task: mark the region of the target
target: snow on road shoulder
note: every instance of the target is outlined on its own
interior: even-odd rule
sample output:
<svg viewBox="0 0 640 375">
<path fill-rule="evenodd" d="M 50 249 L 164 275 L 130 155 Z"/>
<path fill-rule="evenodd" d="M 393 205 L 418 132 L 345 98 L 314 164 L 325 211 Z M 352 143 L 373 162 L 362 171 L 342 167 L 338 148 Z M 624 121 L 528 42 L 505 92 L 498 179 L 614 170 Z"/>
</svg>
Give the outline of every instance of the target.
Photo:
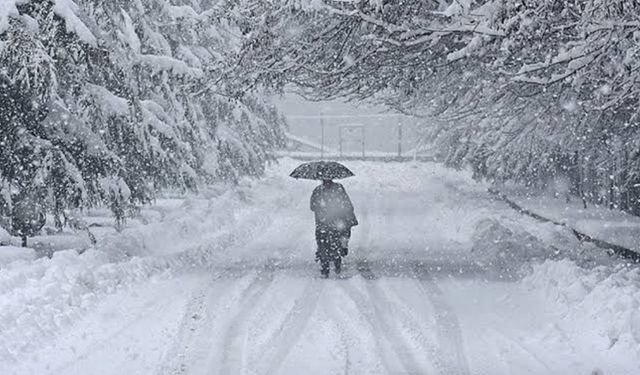
<svg viewBox="0 0 640 375">
<path fill-rule="evenodd" d="M 75 251 L 69 250 L 55 253 L 52 259 L 41 258 L 29 264 L 15 263 L 0 273 L 0 338 L 0 363 L 7 364 L 24 360 L 24 355 L 38 348 L 43 342 L 52 338 L 67 326 L 82 318 L 84 312 L 99 301 L 102 297 L 122 288 L 147 279 L 153 275 L 161 273 L 166 269 L 162 263 L 150 262 L 143 258 L 135 258 L 125 262 L 111 263 L 105 254 L 97 251 L 91 251 L 79 256 Z"/>
<path fill-rule="evenodd" d="M 28 248 L 12 246 L 0 246 L 0 269 L 4 266 L 20 260 L 27 261 L 32 260 L 36 258 L 36 253 L 34 249 Z"/>
<path fill-rule="evenodd" d="M 640 374 L 640 268 L 621 265 L 617 267 L 602 266 L 588 269 L 579 266 L 573 261 L 565 259 L 554 261 L 548 260 L 533 267 L 532 271 L 522 281 L 525 286 L 543 293 L 547 309 L 554 309 L 560 319 L 549 323 L 546 329 L 536 335 L 540 341 L 570 339 L 583 345 L 573 347 L 575 351 L 583 350 L 578 356 L 586 359 L 605 374 Z"/>
<path fill-rule="evenodd" d="M 589 203 L 586 208 L 578 198 L 567 200 L 567 191 L 557 192 L 550 187 L 550 191 L 538 191 L 510 185 L 500 186 L 501 192 L 505 193 L 511 199 L 523 207 L 543 216 L 567 225 L 593 237 L 629 248 L 636 251 L 640 251 L 638 240 L 640 233 L 640 217 L 622 211 L 618 209 L 611 209 L 604 205 L 600 205 Z"/>
<path fill-rule="evenodd" d="M 132 374 L 154 374 L 157 366 L 169 350 L 186 310 L 189 298 L 208 278 L 204 275 L 195 275 L 191 277 L 177 278 L 165 280 L 154 279 L 131 288 L 126 288 L 103 298 L 101 302 L 91 311 L 88 318 L 79 320 L 51 344 L 46 345 L 28 360 L 20 361 L 2 371 L 3 374 L 101 374 L 109 373 Z"/>
<path fill-rule="evenodd" d="M 0 363 L 0 373 L 5 373 L 1 368 L 23 361 L 65 329 L 82 319 L 83 315 L 110 294 L 127 287 L 155 278 L 165 279 L 174 274 L 211 265 L 227 248 L 244 243 L 261 231 L 265 225 L 265 214 L 246 198 L 252 188 L 244 187 L 249 192 L 241 193 L 242 188 L 221 192 L 211 192 L 185 198 L 181 204 L 163 208 L 160 221 L 128 227 L 123 232 L 105 235 L 96 247 L 79 254 L 73 250 L 55 252 L 52 257 L 8 262 L 0 270 Z"/>
<path fill-rule="evenodd" d="M 502 276 L 513 276 L 517 274 L 522 265 L 531 260 L 547 258 L 553 254 L 553 250 L 522 228 L 514 225 L 508 227 L 495 218 L 479 220 L 473 236 L 473 246 L 471 250 L 473 257 L 479 265 Z"/>
</svg>

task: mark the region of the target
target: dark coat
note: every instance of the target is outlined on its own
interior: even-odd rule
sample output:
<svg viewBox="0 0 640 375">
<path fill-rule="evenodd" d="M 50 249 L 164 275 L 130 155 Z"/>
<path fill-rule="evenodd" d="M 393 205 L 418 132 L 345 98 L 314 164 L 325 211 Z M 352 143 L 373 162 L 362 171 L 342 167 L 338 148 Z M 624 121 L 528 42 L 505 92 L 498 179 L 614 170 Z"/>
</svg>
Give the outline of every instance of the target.
<svg viewBox="0 0 640 375">
<path fill-rule="evenodd" d="M 344 231 L 348 231 L 354 226 L 358 225 L 357 219 L 354 213 L 354 209 L 352 203 L 343 186 L 338 183 L 331 182 L 327 184 L 323 183 L 314 189 L 310 202 L 310 208 L 315 213 L 316 227 Z"/>
</svg>

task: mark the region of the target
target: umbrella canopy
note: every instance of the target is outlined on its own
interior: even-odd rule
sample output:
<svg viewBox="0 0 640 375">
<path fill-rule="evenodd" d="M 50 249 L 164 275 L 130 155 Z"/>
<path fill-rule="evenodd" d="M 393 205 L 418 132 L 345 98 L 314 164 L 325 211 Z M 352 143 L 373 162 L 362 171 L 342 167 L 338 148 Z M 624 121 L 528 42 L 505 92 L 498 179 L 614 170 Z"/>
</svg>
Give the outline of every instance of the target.
<svg viewBox="0 0 640 375">
<path fill-rule="evenodd" d="M 323 180 L 328 179 L 332 180 L 335 179 L 340 179 L 354 176 L 353 172 L 343 165 L 339 163 L 331 161 L 317 161 L 313 162 L 305 163 L 297 167 L 289 176 L 299 179 Z"/>
</svg>

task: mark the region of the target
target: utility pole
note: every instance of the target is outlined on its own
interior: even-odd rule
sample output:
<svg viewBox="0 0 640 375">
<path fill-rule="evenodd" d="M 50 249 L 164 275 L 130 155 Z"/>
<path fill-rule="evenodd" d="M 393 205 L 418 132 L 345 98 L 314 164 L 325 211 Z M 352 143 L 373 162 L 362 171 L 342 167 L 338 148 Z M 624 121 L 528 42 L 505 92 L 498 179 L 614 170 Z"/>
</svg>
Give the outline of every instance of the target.
<svg viewBox="0 0 640 375">
<path fill-rule="evenodd" d="M 342 158 L 343 156 L 343 129 L 345 129 L 341 126 L 339 130 L 339 157 Z"/>
<path fill-rule="evenodd" d="M 325 133 L 325 127 L 323 115 L 323 111 L 321 111 L 320 114 L 321 135 L 321 159 L 324 159 L 324 151 Z"/>
<path fill-rule="evenodd" d="M 402 135 L 403 129 L 402 119 L 400 116 L 398 123 L 398 156 L 399 158 L 402 157 L 402 139 L 403 133 Z"/>
<path fill-rule="evenodd" d="M 362 146 L 362 158 L 365 159 L 365 132 L 364 127 L 361 127 Z"/>
</svg>

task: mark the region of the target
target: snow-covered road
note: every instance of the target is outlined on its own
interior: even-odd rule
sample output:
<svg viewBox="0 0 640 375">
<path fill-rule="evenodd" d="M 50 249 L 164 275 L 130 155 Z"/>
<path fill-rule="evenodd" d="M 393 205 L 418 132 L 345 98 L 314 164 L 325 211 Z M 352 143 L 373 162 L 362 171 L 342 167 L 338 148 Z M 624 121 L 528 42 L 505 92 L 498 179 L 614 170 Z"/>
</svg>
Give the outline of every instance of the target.
<svg viewBox="0 0 640 375">
<path fill-rule="evenodd" d="M 37 327 L 32 344 L 18 343 L 19 332 L 0 332 L 5 343 L 0 349 L 0 374 L 426 374 L 459 375 L 580 374 L 632 375 L 640 373 L 640 313 L 637 269 L 620 269 L 610 264 L 586 270 L 570 260 L 536 260 L 581 246 L 560 229 L 531 222 L 489 198 L 483 186 L 472 183 L 466 174 L 448 171 L 435 164 L 398 164 L 354 163 L 350 165 L 357 176 L 343 183 L 353 200 L 361 225 L 355 228 L 343 275 L 321 280 L 314 258 L 313 219 L 307 202 L 314 183 L 289 180 L 286 175 L 296 162 L 286 160 L 271 169 L 263 181 L 245 183 L 236 203 L 232 197 L 194 199 L 142 236 L 145 250 L 132 259 L 106 260 L 99 267 L 119 265 L 121 273 L 134 261 L 146 274 L 109 289 L 95 288 L 101 297 L 83 306 L 68 307 L 77 313 L 64 321 L 66 308 L 47 308 L 56 324 L 42 325 L 43 317 L 26 311 L 16 318 L 23 327 Z M 33 280 L 0 279 L 4 307 L 15 310 L 21 288 L 40 283 L 47 273 L 48 262 L 41 272 L 30 271 Z M 9 276 L 36 267 L 25 263 L 8 269 Z M 69 284 L 87 282 L 84 277 L 63 279 Z M 504 248 L 504 243 L 515 243 L 523 249 Z M 0 315 L 0 323 L 7 327 L 7 316 Z"/>
</svg>

